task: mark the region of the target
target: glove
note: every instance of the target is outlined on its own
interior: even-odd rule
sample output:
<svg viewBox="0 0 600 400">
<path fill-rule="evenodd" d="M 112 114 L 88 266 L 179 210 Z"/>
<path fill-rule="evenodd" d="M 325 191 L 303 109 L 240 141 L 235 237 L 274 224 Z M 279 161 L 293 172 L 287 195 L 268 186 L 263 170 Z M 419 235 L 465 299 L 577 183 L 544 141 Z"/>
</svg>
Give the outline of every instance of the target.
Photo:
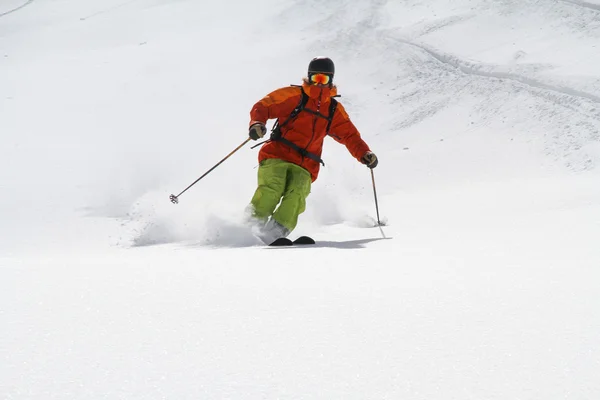
<svg viewBox="0 0 600 400">
<path fill-rule="evenodd" d="M 375 168 L 378 164 L 378 158 L 373 152 L 369 151 L 362 157 L 361 161 L 370 168 Z"/>
<path fill-rule="evenodd" d="M 267 131 L 267 129 L 264 123 L 260 122 L 255 122 L 250 126 L 249 131 L 249 137 L 253 140 L 257 140 L 265 135 Z"/>
</svg>

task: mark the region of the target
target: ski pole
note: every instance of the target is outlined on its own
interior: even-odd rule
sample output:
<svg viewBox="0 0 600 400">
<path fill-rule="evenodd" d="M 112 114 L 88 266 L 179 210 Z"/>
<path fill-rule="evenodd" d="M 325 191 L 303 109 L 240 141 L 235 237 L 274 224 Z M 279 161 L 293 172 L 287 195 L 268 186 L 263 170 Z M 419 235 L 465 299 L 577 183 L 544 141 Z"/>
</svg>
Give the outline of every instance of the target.
<svg viewBox="0 0 600 400">
<path fill-rule="evenodd" d="M 375 202 L 377 217 L 377 222 L 378 226 L 382 226 L 381 222 L 380 221 L 379 211 L 378 204 L 375 181 L 373 169 L 371 169 L 371 173 L 373 188 Z"/>
<path fill-rule="evenodd" d="M 178 197 L 180 196 L 212 171 L 242 147 L 252 139 L 248 138 L 236 148 L 225 157 L 197 179 L 180 193 L 176 196 L 172 194 L 170 196 L 170 201 L 174 204 L 178 204 Z"/>
</svg>

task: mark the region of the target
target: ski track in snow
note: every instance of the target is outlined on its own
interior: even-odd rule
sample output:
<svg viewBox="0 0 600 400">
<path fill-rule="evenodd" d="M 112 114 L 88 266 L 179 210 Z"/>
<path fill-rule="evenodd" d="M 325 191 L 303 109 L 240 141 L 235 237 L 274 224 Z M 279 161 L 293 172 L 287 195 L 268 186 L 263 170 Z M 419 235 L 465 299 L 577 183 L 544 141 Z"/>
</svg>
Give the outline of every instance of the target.
<svg viewBox="0 0 600 400">
<path fill-rule="evenodd" d="M 27 2 L 16 8 L 6 12 L 0 13 L 0 17 L 10 14 L 19 10 L 31 4 L 35 0 L 28 0 Z"/>
<path fill-rule="evenodd" d="M 594 10 L 600 11 L 600 4 L 590 3 L 585 1 L 577 0 L 561 0 L 561 1 L 572 4 L 582 7 Z"/>
<path fill-rule="evenodd" d="M 79 18 L 83 21 L 88 20 L 97 16 L 105 14 L 113 11 L 123 7 L 134 2 L 139 1 L 137 0 L 130 0 L 121 4 L 111 7 L 107 9 L 101 10 L 86 16 Z"/>
<path fill-rule="evenodd" d="M 573 88 L 540 81 L 526 76 L 511 72 L 499 70 L 503 67 L 465 61 L 456 56 L 434 50 L 424 45 L 400 38 L 394 38 L 386 34 L 385 39 L 411 47 L 424 54 L 443 65 L 465 76 L 472 76 L 490 80 L 496 80 L 503 85 L 511 83 L 524 88 L 532 96 L 536 96 L 565 109 L 570 116 L 563 113 L 564 128 L 553 133 L 548 132 L 545 147 L 545 153 L 572 170 L 587 170 L 595 167 L 594 155 L 585 150 L 579 151 L 590 143 L 596 142 L 600 137 L 600 97 L 593 94 L 584 92 Z M 401 129 L 420 122 L 437 113 L 450 104 L 451 99 L 443 96 L 437 100 L 430 100 L 414 109 L 403 122 L 395 124 Z M 585 129 L 572 128 L 572 126 L 585 127 Z M 580 116 L 574 120 L 575 114 Z M 417 63 L 423 62 L 417 59 Z"/>
<path fill-rule="evenodd" d="M 444 28 L 450 27 L 475 17 L 476 14 L 470 13 L 468 14 L 458 15 L 442 18 L 438 20 L 425 22 L 423 24 L 421 27 L 416 27 L 414 33 L 410 36 L 419 37 L 424 36 L 437 31 Z"/>
<path fill-rule="evenodd" d="M 589 93 L 566 86 L 552 84 L 529 77 L 515 73 L 501 70 L 502 66 L 498 66 L 465 61 L 454 55 L 443 52 L 420 43 L 403 38 L 392 37 L 394 35 L 382 32 L 386 38 L 419 48 L 427 53 L 432 57 L 443 63 L 451 66 L 466 74 L 489 78 L 510 80 L 536 89 L 554 92 L 559 94 L 588 100 L 596 103 L 600 103 L 600 96 Z M 474 17 L 473 13 L 468 14 L 452 16 L 427 24 L 425 28 L 419 32 L 418 37 L 465 21 Z M 382 5 L 380 2 L 375 2 L 371 7 L 371 11 L 359 25 L 364 29 L 376 28 L 376 22 L 380 19 L 377 15 L 381 13 Z M 594 4 L 579 0 L 562 0 L 582 7 L 600 10 L 600 4 Z M 365 24 L 365 20 L 370 22 Z M 600 117 L 599 113 L 596 117 Z"/>
<path fill-rule="evenodd" d="M 447 54 L 430 48 L 424 45 L 399 38 L 391 38 L 391 39 L 404 44 L 418 48 L 424 51 L 432 57 L 443 63 L 451 66 L 466 74 L 489 78 L 510 80 L 536 89 L 554 92 L 559 94 L 591 101 L 600 104 L 600 96 L 595 95 L 572 88 L 564 86 L 549 84 L 526 76 L 504 71 L 499 71 L 499 66 L 488 65 L 481 63 L 467 62 L 453 55 Z"/>
</svg>

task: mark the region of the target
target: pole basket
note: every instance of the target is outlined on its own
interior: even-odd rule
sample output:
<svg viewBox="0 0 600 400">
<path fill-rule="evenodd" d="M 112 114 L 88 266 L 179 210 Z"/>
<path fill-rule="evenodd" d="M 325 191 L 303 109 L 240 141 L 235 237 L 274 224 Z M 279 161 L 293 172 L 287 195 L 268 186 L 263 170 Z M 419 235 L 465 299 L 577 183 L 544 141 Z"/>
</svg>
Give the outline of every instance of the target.
<svg viewBox="0 0 600 400">
<path fill-rule="evenodd" d="M 179 200 L 178 202 L 178 197 L 172 194 L 169 197 L 170 201 L 174 204 L 178 204 Z"/>
</svg>

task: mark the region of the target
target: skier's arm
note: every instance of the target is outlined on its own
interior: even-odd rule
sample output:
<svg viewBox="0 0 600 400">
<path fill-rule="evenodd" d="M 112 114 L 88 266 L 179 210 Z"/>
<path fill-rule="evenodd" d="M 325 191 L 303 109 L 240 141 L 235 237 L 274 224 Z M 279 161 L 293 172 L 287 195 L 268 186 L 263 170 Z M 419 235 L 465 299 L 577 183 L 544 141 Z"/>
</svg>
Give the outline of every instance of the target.
<svg viewBox="0 0 600 400">
<path fill-rule="evenodd" d="M 340 143 L 344 144 L 353 157 L 362 163 L 362 159 L 365 154 L 371 150 L 361 137 L 359 132 L 350 119 L 343 106 L 338 103 L 334 116 L 330 130 L 330 136 Z"/>
<path fill-rule="evenodd" d="M 267 120 L 276 118 L 280 118 L 290 114 L 296 107 L 300 101 L 302 95 L 299 88 L 290 86 L 278 89 L 270 93 L 255 104 L 251 110 L 250 115 L 250 126 L 256 123 L 261 123 L 266 124 Z"/>
</svg>

